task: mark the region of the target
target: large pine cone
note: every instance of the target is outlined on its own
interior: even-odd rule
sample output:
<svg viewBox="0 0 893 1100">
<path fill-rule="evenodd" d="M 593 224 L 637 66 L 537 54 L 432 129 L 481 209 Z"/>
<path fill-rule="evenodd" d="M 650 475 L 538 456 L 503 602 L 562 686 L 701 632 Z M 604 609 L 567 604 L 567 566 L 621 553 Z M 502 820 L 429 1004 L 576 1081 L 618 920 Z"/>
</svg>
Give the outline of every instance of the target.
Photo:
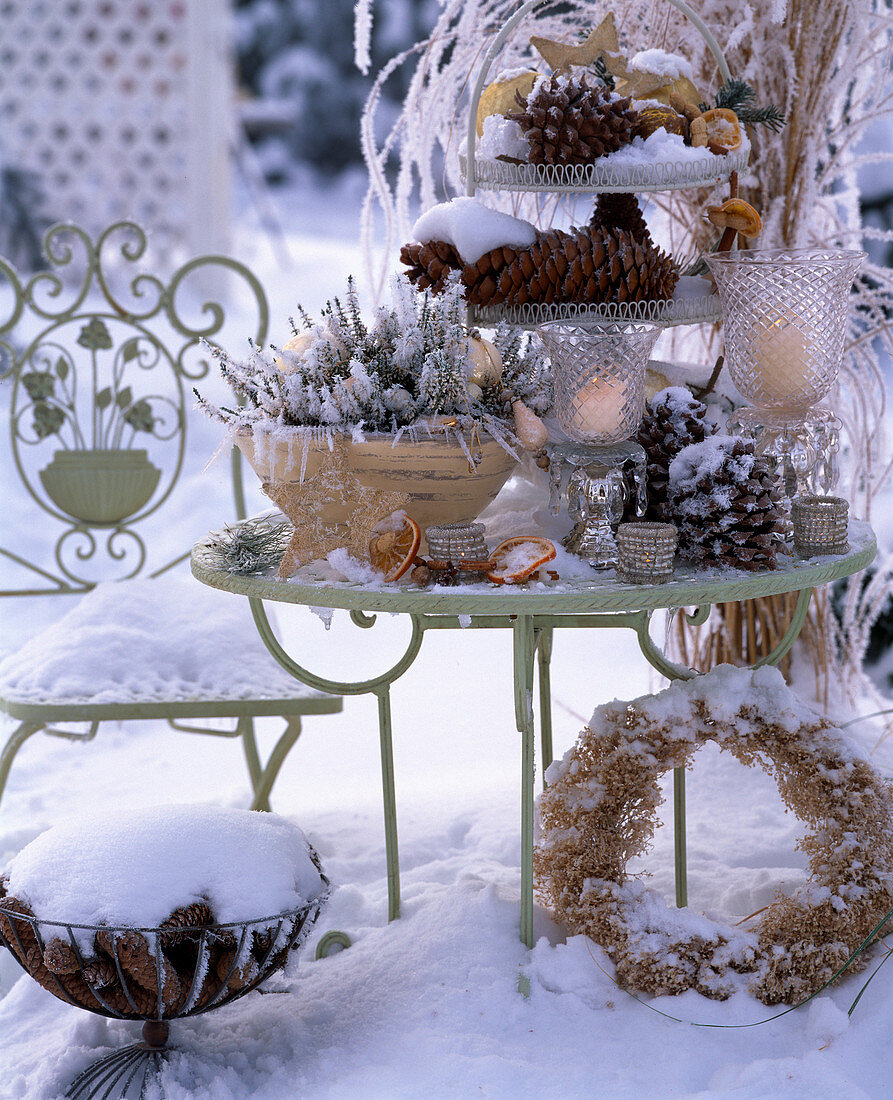
<svg viewBox="0 0 893 1100">
<path fill-rule="evenodd" d="M 670 299 L 678 280 L 678 270 L 669 256 L 649 242 L 640 243 L 633 234 L 623 229 L 583 227 L 564 230 L 537 231 L 536 241 L 528 248 L 499 247 L 483 254 L 476 263 L 462 266 L 462 277 L 467 301 L 478 306 L 564 303 L 601 304 Z M 422 289 L 442 290 L 448 276 L 442 257 L 450 246 L 434 240 L 425 244 L 407 244 L 401 251 L 401 261 L 409 266 L 408 277 Z"/>
<path fill-rule="evenodd" d="M 586 303 L 601 304 L 670 299 L 678 279 L 678 272 L 671 258 L 657 248 L 640 244 L 630 232 L 618 229 L 599 230 L 581 226 L 567 232 L 560 230 L 538 231 L 535 243 L 527 249 L 498 248 L 484 254 L 474 265 L 465 265 L 462 276 L 468 301 L 477 305 L 522 305 L 526 303 Z"/>
<path fill-rule="evenodd" d="M 589 225 L 590 230 L 612 228 L 621 229 L 630 232 L 639 243 L 651 245 L 652 239 L 639 205 L 638 199 L 634 194 L 604 192 L 599 194 Z"/>
<path fill-rule="evenodd" d="M 752 443 L 730 436 L 715 436 L 682 450 L 670 465 L 669 490 L 675 521 L 679 529 L 681 555 L 695 562 L 724 565 L 753 572 L 777 568 L 777 550 L 783 529 L 778 504 L 782 496 L 781 484 L 772 459 L 755 455 Z"/>
<path fill-rule="evenodd" d="M 683 448 L 703 441 L 708 433 L 704 418 L 708 407 L 696 399 L 688 390 L 681 386 L 668 388 L 657 393 L 648 401 L 637 439 L 638 443 L 645 449 L 647 457 L 647 506 L 646 519 L 661 522 L 674 522 L 673 510 L 668 499 L 669 465 Z"/>
<path fill-rule="evenodd" d="M 534 164 L 588 164 L 597 158 L 611 153 L 631 142 L 637 117 L 629 98 L 613 99 L 606 88 L 590 88 L 584 79 L 553 76 L 537 83 L 526 100 L 516 93 L 519 111 L 509 113 L 507 117 L 521 126 L 529 143 L 528 161 Z"/>
<path fill-rule="evenodd" d="M 434 293 L 441 293 L 445 288 L 451 271 L 463 269 L 463 261 L 454 247 L 446 242 L 434 240 L 421 244 L 413 243 L 402 246 L 400 257 L 402 263 L 408 266 L 408 276 L 421 292 L 431 288 Z"/>
</svg>

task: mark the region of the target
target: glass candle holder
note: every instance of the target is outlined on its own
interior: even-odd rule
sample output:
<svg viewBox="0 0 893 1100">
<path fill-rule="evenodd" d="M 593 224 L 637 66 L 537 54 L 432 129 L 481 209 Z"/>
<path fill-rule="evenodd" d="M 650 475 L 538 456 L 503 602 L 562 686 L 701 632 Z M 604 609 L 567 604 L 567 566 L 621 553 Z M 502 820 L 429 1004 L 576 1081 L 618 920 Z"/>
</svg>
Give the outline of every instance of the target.
<svg viewBox="0 0 893 1100">
<path fill-rule="evenodd" d="M 646 365 L 661 328 L 657 325 L 645 323 L 558 321 L 539 326 L 538 330 L 551 361 L 555 388 L 555 411 L 559 425 L 570 440 L 600 446 L 609 445 L 632 437 L 638 429 L 644 412 L 644 386 Z"/>
<path fill-rule="evenodd" d="M 848 550 L 848 504 L 845 499 L 833 496 L 806 496 L 795 499 L 792 505 L 793 536 L 795 549 L 803 558 L 829 554 L 845 554 Z"/>
<path fill-rule="evenodd" d="M 653 522 L 626 522 L 619 525 L 616 532 L 617 556 L 616 574 L 619 580 L 629 583 L 642 584 L 660 584 L 672 580 L 674 559 L 678 542 L 678 531 L 674 524 Z"/>
<path fill-rule="evenodd" d="M 722 305 L 726 360 L 736 387 L 752 404 L 764 409 L 804 410 L 819 401 L 835 384 L 844 348 L 849 295 L 854 277 L 867 255 L 855 250 L 811 249 L 776 249 L 713 253 L 705 256 L 716 283 Z"/>
<path fill-rule="evenodd" d="M 785 542 L 789 543 L 793 535 L 791 511 L 795 498 L 834 493 L 838 480 L 841 421 L 828 409 L 819 406 L 792 416 L 781 410 L 776 411 L 743 406 L 732 413 L 729 420 L 729 431 L 752 441 L 756 455 L 767 455 L 775 459 L 782 494 L 779 504 Z"/>
<path fill-rule="evenodd" d="M 550 444 L 547 448 L 550 465 L 550 509 L 553 515 L 559 515 L 563 498 L 567 503 L 567 516 L 574 527 L 561 541 L 568 551 L 585 559 L 595 569 L 614 568 L 617 558 L 617 547 L 614 533 L 625 515 L 644 516 L 647 504 L 646 489 L 647 455 L 640 445 L 631 441 L 623 441 L 609 446 L 597 447 L 576 443 Z"/>
</svg>

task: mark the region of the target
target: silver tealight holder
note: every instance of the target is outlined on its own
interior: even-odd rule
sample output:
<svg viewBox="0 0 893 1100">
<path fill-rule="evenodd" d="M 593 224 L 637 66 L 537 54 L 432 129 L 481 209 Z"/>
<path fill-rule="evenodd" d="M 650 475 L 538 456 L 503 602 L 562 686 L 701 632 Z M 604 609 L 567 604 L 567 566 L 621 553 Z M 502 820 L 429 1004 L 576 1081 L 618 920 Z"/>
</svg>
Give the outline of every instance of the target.
<svg viewBox="0 0 893 1100">
<path fill-rule="evenodd" d="M 616 531 L 617 559 L 616 572 L 618 579 L 626 583 L 645 584 L 659 584 L 672 580 L 674 560 L 678 542 L 678 530 L 672 523 L 646 522 L 625 522 L 619 524 Z"/>
<path fill-rule="evenodd" d="M 807 496 L 795 498 L 792 504 L 791 514 L 795 549 L 803 558 L 829 554 L 845 554 L 848 550 L 848 504 L 845 499 L 833 496 Z"/>
<path fill-rule="evenodd" d="M 463 561 L 472 561 L 479 562 L 488 560 L 489 552 L 484 539 L 484 525 L 480 523 L 465 523 L 434 525 L 427 527 L 425 534 L 430 557 L 458 564 Z M 472 582 L 484 577 L 484 572 L 463 572 L 462 581 Z"/>
</svg>

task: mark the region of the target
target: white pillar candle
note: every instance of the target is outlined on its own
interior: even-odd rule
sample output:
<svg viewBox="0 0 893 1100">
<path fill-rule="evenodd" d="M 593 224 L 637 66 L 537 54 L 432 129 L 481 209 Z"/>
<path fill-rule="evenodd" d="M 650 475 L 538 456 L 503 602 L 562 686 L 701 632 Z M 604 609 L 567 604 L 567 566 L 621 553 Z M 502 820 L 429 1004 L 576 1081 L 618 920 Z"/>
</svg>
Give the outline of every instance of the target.
<svg viewBox="0 0 893 1100">
<path fill-rule="evenodd" d="M 753 341 L 753 356 L 756 366 L 758 403 L 782 407 L 799 403 L 808 397 L 815 384 L 815 374 L 820 365 L 817 361 L 817 349 L 814 341 L 791 321 L 783 316 L 756 331 Z"/>
<path fill-rule="evenodd" d="M 571 437 L 582 441 L 605 439 L 614 441 L 622 427 L 628 398 L 628 386 L 619 380 L 615 382 L 596 377 L 583 384 L 573 395 L 572 407 L 561 422 L 562 429 Z"/>
</svg>

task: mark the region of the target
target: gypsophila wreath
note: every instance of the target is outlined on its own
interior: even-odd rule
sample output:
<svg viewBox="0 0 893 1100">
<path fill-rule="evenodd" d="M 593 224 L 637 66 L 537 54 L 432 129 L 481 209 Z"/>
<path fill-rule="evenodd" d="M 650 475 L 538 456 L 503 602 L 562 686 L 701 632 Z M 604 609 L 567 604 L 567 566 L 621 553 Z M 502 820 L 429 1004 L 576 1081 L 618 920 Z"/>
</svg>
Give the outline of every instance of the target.
<svg viewBox="0 0 893 1100">
<path fill-rule="evenodd" d="M 539 834 L 534 857 L 538 894 L 571 931 L 585 934 L 602 945 L 615 964 L 620 984 L 652 995 L 692 990 L 722 1000 L 735 990 L 729 971 L 754 974 L 749 988 L 764 1004 L 798 1003 L 832 978 L 893 905 L 893 786 L 872 767 L 838 728 L 797 700 L 775 668 L 750 670 L 721 666 L 707 674 L 628 703 L 615 702 L 599 708 L 573 748 L 547 771 L 548 784 L 538 804 Z M 688 763 L 699 746 L 712 740 L 747 766 L 758 764 L 774 778 L 785 804 L 808 827 L 797 845 L 808 855 L 810 879 L 789 896 L 778 894 L 762 915 L 757 932 L 747 932 L 683 910 L 670 910 L 660 895 L 627 875 L 628 860 L 645 852 L 656 828 L 660 775 Z M 865 952 L 854 962 L 854 970 L 867 964 Z"/>
</svg>

